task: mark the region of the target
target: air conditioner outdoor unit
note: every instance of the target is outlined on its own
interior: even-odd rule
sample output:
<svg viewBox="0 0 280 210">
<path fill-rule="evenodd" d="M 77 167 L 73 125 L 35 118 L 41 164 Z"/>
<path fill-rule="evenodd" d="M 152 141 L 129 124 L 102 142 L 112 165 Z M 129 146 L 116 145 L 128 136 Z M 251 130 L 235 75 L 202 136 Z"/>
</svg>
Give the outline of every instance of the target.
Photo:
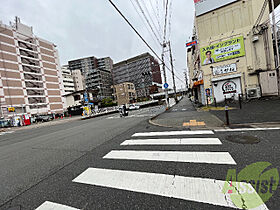
<svg viewBox="0 0 280 210">
<path fill-rule="evenodd" d="M 247 89 L 247 97 L 250 99 L 256 98 L 260 98 L 261 96 L 261 94 L 260 87 L 255 87 L 257 88 L 251 88 Z"/>
</svg>

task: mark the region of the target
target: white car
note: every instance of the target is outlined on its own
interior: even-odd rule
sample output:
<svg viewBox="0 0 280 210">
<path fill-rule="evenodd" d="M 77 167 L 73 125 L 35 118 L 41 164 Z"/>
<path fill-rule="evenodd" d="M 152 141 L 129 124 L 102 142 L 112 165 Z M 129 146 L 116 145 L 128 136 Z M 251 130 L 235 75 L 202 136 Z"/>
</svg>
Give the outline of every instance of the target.
<svg viewBox="0 0 280 210">
<path fill-rule="evenodd" d="M 136 110 L 140 109 L 140 106 L 135 104 L 130 104 L 129 106 L 129 110 Z"/>
</svg>

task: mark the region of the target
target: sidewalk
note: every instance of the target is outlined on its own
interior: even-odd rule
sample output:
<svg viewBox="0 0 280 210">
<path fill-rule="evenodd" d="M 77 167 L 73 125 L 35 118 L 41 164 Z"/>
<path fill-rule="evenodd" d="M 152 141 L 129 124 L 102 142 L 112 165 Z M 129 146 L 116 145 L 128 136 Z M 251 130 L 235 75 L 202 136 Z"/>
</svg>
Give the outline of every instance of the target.
<svg viewBox="0 0 280 210">
<path fill-rule="evenodd" d="M 242 109 L 237 108 L 229 111 L 229 116 L 230 124 L 261 124 L 266 123 L 264 124 L 271 123 L 280 124 L 280 98 L 270 98 L 268 99 L 257 99 L 246 103 L 242 103 Z M 211 110 L 210 113 L 214 115 L 220 119 L 221 121 L 225 122 L 225 112 L 223 111 L 217 111 Z"/>
<path fill-rule="evenodd" d="M 183 128 L 202 129 L 217 128 L 223 126 L 224 123 L 218 118 L 214 115 L 209 112 L 199 111 L 196 110 L 193 105 L 189 99 L 189 98 L 185 97 L 177 104 L 167 111 L 160 115 L 155 118 L 151 119 L 150 122 L 152 124 L 164 127 Z"/>
</svg>

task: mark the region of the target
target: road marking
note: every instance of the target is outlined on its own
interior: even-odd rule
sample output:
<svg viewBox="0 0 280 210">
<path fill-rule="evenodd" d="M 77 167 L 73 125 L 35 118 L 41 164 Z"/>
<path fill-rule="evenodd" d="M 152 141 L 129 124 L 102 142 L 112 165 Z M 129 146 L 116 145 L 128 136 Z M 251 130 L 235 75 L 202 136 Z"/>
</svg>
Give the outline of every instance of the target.
<svg viewBox="0 0 280 210">
<path fill-rule="evenodd" d="M 4 132 L 0 132 L 0 137 L 2 135 L 14 133 L 14 131 L 8 131 Z"/>
<path fill-rule="evenodd" d="M 122 118 L 135 118 L 150 117 L 154 115 L 149 114 L 144 115 L 146 114 L 144 114 L 142 115 L 130 115 Z M 108 119 L 119 119 L 122 117 L 118 116 L 113 116 L 111 117 L 106 118 Z"/>
<path fill-rule="evenodd" d="M 38 210 L 79 210 L 79 209 L 67 206 L 60 204 L 55 203 L 47 201 L 45 202 L 40 206 L 37 208 L 35 209 Z"/>
<path fill-rule="evenodd" d="M 149 194 L 185 200 L 210 204 L 220 206 L 237 208 L 231 200 L 229 195 L 223 193 L 223 188 L 226 183 L 225 181 L 204 178 L 190 177 L 186 177 L 175 175 L 171 175 L 151 173 L 128 171 L 105 169 L 89 168 L 73 180 L 73 182 L 97 186 L 107 187 L 117 189 Z M 261 202 L 259 195 L 255 193 L 254 200 L 241 195 L 237 198 L 242 204 L 242 200 L 246 205 L 250 202 Z M 262 206 L 255 209 L 268 209 L 264 203 Z M 253 189 L 250 184 L 244 183 L 248 189 Z"/>
<path fill-rule="evenodd" d="M 136 133 L 133 135 L 131 136 L 136 137 L 153 136 L 166 136 L 183 135 L 199 135 L 214 134 L 214 132 L 210 130 L 200 130 L 195 131 L 172 131 L 156 132 L 148 132 L 140 133 Z"/>
<path fill-rule="evenodd" d="M 159 161 L 176 162 L 180 162 L 197 163 L 220 164 L 236 165 L 236 163 L 232 157 L 228 152 L 195 152 L 167 151 L 147 151 L 127 150 L 113 150 L 103 157 L 103 158 L 108 159 L 116 159 L 139 160 Z"/>
<path fill-rule="evenodd" d="M 269 128 L 241 128 L 229 129 L 231 128 L 225 129 L 217 129 L 213 131 L 217 132 L 231 132 L 246 131 L 259 131 L 274 130 L 280 130 L 280 127 L 273 127 Z"/>
<path fill-rule="evenodd" d="M 179 139 L 181 138 L 177 138 L 175 139 L 133 139 L 124 141 L 121 145 L 220 145 L 222 144 L 220 140 L 217 138 L 185 138 Z"/>
</svg>

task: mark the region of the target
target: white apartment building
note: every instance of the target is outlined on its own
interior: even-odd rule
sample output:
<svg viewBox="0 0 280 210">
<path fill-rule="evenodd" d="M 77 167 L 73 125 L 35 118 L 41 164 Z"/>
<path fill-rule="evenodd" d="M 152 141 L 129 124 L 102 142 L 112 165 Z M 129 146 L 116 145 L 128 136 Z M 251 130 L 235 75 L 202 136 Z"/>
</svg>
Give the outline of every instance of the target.
<svg viewBox="0 0 280 210">
<path fill-rule="evenodd" d="M 64 65 L 63 67 L 62 65 L 61 71 L 62 69 L 63 84 L 64 90 L 64 94 L 67 94 L 75 92 L 75 87 L 73 77 L 71 72 L 68 67 L 68 65 Z"/>
</svg>

